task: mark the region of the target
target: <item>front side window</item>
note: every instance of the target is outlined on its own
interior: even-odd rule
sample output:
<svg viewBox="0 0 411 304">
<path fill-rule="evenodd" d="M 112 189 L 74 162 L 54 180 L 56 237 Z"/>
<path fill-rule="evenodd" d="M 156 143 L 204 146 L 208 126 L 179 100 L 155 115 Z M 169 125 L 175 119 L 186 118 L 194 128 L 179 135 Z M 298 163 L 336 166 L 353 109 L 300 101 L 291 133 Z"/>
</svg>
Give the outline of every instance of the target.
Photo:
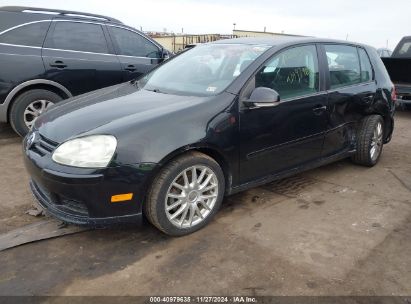
<svg viewBox="0 0 411 304">
<path fill-rule="evenodd" d="M 276 90 L 282 99 L 297 97 L 319 92 L 319 76 L 318 61 L 316 47 L 312 45 L 307 46 L 302 46 L 286 50 L 276 55 L 261 69 L 257 73 L 255 77 L 255 87 L 267 87 Z"/>
<path fill-rule="evenodd" d="M 361 82 L 360 64 L 356 47 L 349 46 L 343 45 L 325 45 L 325 47 L 330 75 L 330 85 L 331 89 L 357 84 Z"/>
<path fill-rule="evenodd" d="M 101 25 L 88 23 L 72 22 L 56 22 L 54 32 L 47 39 L 45 47 L 57 49 L 78 51 L 100 53 L 108 53 L 107 43 Z"/>
<path fill-rule="evenodd" d="M 150 41 L 142 36 L 134 32 L 125 29 L 109 26 L 112 38 L 117 46 L 118 51 L 118 55 L 122 55 L 138 57 L 161 58 L 160 49 L 154 44 Z"/>
<path fill-rule="evenodd" d="M 47 32 L 50 24 L 49 20 L 46 22 L 38 22 L 22 26 L 6 32 L 0 36 L 0 43 L 5 43 L 9 44 L 29 46 L 40 47 L 42 46 Z"/>
<path fill-rule="evenodd" d="M 373 77 L 373 73 L 372 66 L 370 62 L 369 58 L 365 50 L 361 48 L 359 48 L 360 61 L 361 65 L 361 82 L 366 82 L 371 81 Z"/>
<path fill-rule="evenodd" d="M 204 96 L 209 96 L 218 94 L 225 90 L 253 61 L 267 50 L 271 46 L 232 44 L 207 44 L 197 46 L 183 53 L 168 61 L 141 79 L 137 84 L 144 89 L 164 93 L 181 95 Z"/>
</svg>

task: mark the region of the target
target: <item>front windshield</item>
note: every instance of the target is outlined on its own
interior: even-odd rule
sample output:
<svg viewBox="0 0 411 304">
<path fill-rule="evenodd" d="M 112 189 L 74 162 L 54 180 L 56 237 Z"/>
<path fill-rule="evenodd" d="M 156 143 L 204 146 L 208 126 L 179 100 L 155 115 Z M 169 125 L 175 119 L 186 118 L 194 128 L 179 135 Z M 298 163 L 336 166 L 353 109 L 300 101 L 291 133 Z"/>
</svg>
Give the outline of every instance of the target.
<svg viewBox="0 0 411 304">
<path fill-rule="evenodd" d="M 269 46 L 261 45 L 218 44 L 206 44 L 197 46 L 173 59 L 147 75 L 138 82 L 139 87 L 148 90 L 163 93 L 182 95 L 206 96 L 219 94 L 227 88 L 230 83 L 244 71 L 252 62 L 269 48 Z"/>
</svg>

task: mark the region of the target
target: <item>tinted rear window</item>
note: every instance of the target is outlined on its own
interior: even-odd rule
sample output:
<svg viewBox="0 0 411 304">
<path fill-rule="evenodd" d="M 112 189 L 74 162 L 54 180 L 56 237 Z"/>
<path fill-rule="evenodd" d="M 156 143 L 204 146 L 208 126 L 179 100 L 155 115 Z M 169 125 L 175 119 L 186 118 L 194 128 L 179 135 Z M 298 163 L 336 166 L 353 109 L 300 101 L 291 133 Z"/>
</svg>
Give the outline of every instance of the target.
<svg viewBox="0 0 411 304">
<path fill-rule="evenodd" d="M 357 84 L 361 82 L 361 71 L 360 64 L 356 47 L 344 45 L 325 45 L 325 47 L 328 63 L 330 75 L 331 87 L 332 89 L 350 85 Z"/>
<path fill-rule="evenodd" d="M 54 31 L 47 39 L 45 47 L 66 50 L 100 53 L 108 53 L 108 48 L 102 27 L 96 24 L 73 22 L 56 22 Z"/>
<path fill-rule="evenodd" d="M 8 31 L 0 35 L 0 43 L 4 43 L 18 45 L 31 46 L 40 47 L 42 46 L 48 29 L 51 22 L 38 22 L 19 27 Z"/>
</svg>

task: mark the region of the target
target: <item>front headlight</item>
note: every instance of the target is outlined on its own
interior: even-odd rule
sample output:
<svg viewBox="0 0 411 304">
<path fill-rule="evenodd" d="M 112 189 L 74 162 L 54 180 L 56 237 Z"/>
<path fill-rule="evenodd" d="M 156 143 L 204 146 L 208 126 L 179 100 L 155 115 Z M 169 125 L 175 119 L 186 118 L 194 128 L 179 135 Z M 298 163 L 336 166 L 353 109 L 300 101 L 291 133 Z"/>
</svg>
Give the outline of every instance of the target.
<svg viewBox="0 0 411 304">
<path fill-rule="evenodd" d="M 93 135 L 90 136 L 72 139 L 64 143 L 57 148 L 52 155 L 52 159 L 56 162 L 60 164 L 76 167 L 93 168 L 102 168 L 107 166 L 113 157 L 117 145 L 117 141 L 115 137 L 110 135 Z"/>
</svg>

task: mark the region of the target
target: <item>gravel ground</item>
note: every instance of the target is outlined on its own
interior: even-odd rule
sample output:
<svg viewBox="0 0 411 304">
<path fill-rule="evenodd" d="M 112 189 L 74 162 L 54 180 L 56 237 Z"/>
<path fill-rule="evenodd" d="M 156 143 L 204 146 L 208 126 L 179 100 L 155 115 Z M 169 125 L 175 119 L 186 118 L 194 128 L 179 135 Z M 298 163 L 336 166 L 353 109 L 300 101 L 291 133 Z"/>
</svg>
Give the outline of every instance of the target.
<svg viewBox="0 0 411 304">
<path fill-rule="evenodd" d="M 180 238 L 171 238 L 163 235 L 150 226 L 95 230 L 38 242 L 0 252 L 0 295 L 278 295 L 411 295 L 411 112 L 397 112 L 396 129 L 392 142 L 386 146 L 379 164 L 372 168 L 359 167 L 345 160 L 227 198 L 221 211 L 213 222 L 204 229 L 192 235 Z M 21 160 L 21 142 L 6 125 L 0 125 L 0 166 L 1 170 L 0 189 L 0 233 L 43 219 L 26 215 L 25 211 L 34 203 L 27 186 L 28 178 Z"/>
</svg>

